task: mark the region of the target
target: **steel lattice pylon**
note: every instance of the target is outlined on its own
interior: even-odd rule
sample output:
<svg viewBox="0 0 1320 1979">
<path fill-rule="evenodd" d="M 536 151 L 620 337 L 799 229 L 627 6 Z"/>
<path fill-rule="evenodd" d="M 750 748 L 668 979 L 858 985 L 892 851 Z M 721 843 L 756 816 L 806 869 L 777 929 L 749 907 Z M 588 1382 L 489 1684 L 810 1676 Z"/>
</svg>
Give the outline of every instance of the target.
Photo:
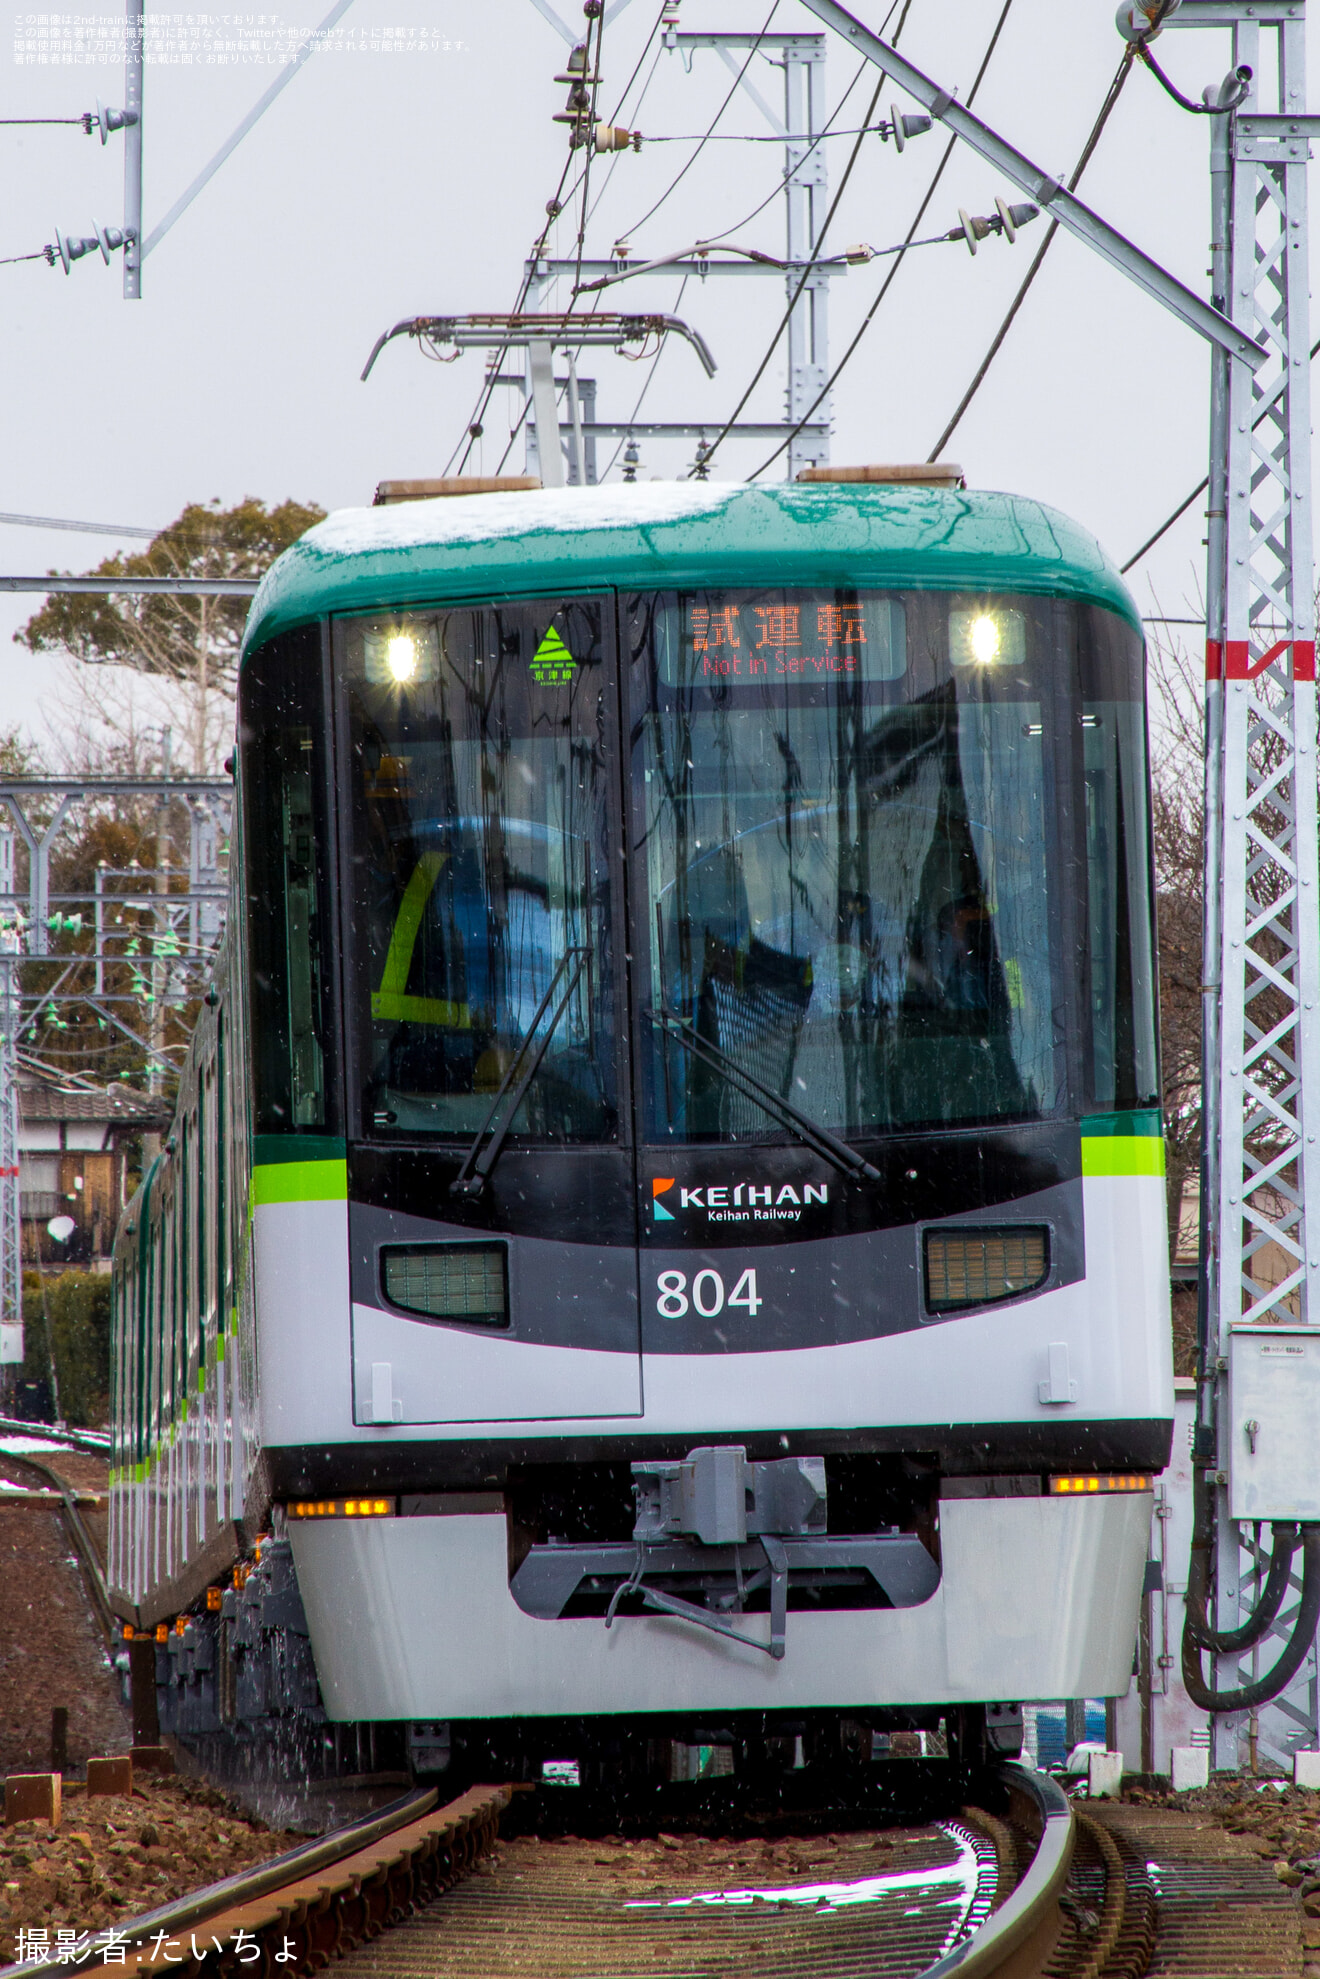
<svg viewBox="0 0 1320 1979">
<path fill-rule="evenodd" d="M 1306 163 L 1316 121 L 1305 118 L 1305 0 L 1254 6 L 1189 1 L 1177 24 L 1232 26 L 1234 65 L 1252 72 L 1251 94 L 1238 114 L 1213 120 L 1214 300 L 1270 354 L 1258 372 L 1226 354 L 1214 353 L 1207 584 L 1207 828 L 1205 998 L 1204 1292 L 1209 1383 L 1202 1404 L 1218 1450 L 1217 1626 L 1229 1630 L 1253 1607 L 1262 1569 L 1260 1528 L 1233 1522 L 1230 1479 L 1237 1454 L 1227 1378 L 1235 1330 L 1320 1324 L 1320 848 L 1317 843 L 1315 638 L 1312 552 Z M 1252 1742 L 1276 1761 L 1317 1740 L 1314 1652 L 1288 1691 L 1251 1726 Z M 1216 1685 L 1226 1689 L 1271 1667 L 1297 1611 L 1288 1601 L 1274 1634 L 1250 1655 L 1217 1658 Z M 1214 1765 L 1238 1767 L 1245 1714 L 1214 1719 Z"/>
<path fill-rule="evenodd" d="M 20 939 L 16 921 L 0 922 L 0 1366 L 23 1361 L 18 1094 L 16 1067 L 18 1016 L 17 960 Z M 14 890 L 14 834 L 0 829 L 0 901 L 11 904 Z"/>
</svg>

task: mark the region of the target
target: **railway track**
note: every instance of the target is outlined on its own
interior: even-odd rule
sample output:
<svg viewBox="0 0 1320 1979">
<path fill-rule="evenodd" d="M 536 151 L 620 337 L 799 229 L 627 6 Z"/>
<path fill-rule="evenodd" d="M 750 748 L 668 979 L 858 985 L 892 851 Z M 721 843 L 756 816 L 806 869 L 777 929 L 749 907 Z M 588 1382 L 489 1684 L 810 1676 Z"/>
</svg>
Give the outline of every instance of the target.
<svg viewBox="0 0 1320 1979">
<path fill-rule="evenodd" d="M 85 1945 L 75 1965 L 89 1979 L 162 1971 L 256 1978 L 316 1973 L 336 1959 L 342 1979 L 514 1979 L 674 1979 L 750 1973 L 768 1979 L 1141 1979 L 1156 1945 L 1156 1893 L 1138 1837 L 1076 1810 L 1052 1781 L 1017 1767 L 1003 1770 L 1001 1813 L 965 1808 L 959 1818 L 912 1828 L 786 1835 L 779 1828 L 739 1840 L 691 1834 L 543 1838 L 516 1820 L 507 1840 L 497 1834 L 514 1789 L 478 1786 L 444 1807 L 433 1790 L 119 1927 L 116 1949 Z M 1169 1970 L 1287 1972 L 1288 1965 L 1211 1964 Z M 42 1969 L 30 1961 L 0 1973 L 10 1979 Z M 1202 1928 L 1197 1948 L 1216 1956 Z"/>
<path fill-rule="evenodd" d="M 1007 1766 L 994 1786 L 998 1813 L 965 1807 L 956 1818 L 921 1825 L 820 1834 L 787 1816 L 740 1838 L 693 1833 L 542 1835 L 516 1788 L 480 1785 L 444 1806 L 433 1789 L 118 1927 L 115 1949 L 96 1941 L 51 1961 L 93 1979 L 138 1979 L 172 1969 L 184 1979 L 313 1975 L 335 1961 L 340 1979 L 717 1979 L 1172 1979 L 1225 1979 L 1229 1973 L 1283 1979 L 1303 1971 L 1298 1911 L 1270 1868 L 1236 1838 L 1183 1812 L 1102 1802 L 1075 1806 L 1049 1778 Z M 0 1971 L 0 1979 L 28 1979 L 43 1966 L 31 1960 Z"/>
</svg>

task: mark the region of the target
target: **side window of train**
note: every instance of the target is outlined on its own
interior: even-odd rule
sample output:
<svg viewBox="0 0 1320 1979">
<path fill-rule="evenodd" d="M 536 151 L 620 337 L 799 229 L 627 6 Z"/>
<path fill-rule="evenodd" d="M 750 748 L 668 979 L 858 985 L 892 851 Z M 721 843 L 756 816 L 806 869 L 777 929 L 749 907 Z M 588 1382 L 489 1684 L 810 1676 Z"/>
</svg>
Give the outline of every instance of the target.
<svg viewBox="0 0 1320 1979">
<path fill-rule="evenodd" d="M 1141 637 L 1113 613 L 1090 606 L 1081 615 L 1082 704 L 1080 718 L 1084 784 L 1087 875 L 1087 954 L 1089 981 L 1090 1103 L 1104 1110 L 1155 1106 L 1159 1097 L 1150 813 Z"/>
<path fill-rule="evenodd" d="M 314 626 L 277 637 L 247 659 L 240 679 L 239 722 L 247 903 L 246 931 L 253 1033 L 256 1132 L 334 1131 L 328 906 L 331 861 L 327 811 L 327 737 L 320 630 Z"/>
</svg>

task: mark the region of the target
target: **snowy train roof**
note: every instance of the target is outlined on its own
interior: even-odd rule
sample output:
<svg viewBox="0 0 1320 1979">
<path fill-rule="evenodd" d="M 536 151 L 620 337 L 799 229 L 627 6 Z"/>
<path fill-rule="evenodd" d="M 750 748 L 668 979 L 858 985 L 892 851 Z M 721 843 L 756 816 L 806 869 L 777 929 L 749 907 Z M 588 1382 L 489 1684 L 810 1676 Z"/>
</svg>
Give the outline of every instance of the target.
<svg viewBox="0 0 1320 1979">
<path fill-rule="evenodd" d="M 1061 513 L 1025 497 L 988 491 L 861 483 L 758 485 L 673 482 L 475 495 L 335 512 L 307 533 L 270 568 L 252 604 L 244 650 L 331 612 L 364 611 L 467 599 L 549 596 L 612 587 L 647 590 L 718 585 L 822 585 L 1014 590 L 1084 599 L 1114 610 L 1140 628 L 1139 610 L 1096 538 Z"/>
</svg>

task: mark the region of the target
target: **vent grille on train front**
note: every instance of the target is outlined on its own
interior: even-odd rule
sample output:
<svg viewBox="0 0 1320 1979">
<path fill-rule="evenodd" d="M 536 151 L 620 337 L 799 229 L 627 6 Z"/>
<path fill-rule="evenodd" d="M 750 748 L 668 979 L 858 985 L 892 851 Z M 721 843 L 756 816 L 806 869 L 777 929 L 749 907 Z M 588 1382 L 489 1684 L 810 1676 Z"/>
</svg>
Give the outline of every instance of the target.
<svg viewBox="0 0 1320 1979">
<path fill-rule="evenodd" d="M 933 1313 L 943 1313 L 1017 1297 L 1043 1285 L 1049 1273 L 1049 1233 L 1045 1226 L 1013 1225 L 990 1228 L 927 1231 L 925 1238 L 926 1307 Z"/>
<path fill-rule="evenodd" d="M 501 1243 L 482 1244 L 420 1244 L 385 1247 L 381 1253 L 382 1289 L 387 1300 L 395 1307 L 421 1318 L 500 1327 L 509 1325 L 507 1278 L 507 1247 Z"/>
</svg>

